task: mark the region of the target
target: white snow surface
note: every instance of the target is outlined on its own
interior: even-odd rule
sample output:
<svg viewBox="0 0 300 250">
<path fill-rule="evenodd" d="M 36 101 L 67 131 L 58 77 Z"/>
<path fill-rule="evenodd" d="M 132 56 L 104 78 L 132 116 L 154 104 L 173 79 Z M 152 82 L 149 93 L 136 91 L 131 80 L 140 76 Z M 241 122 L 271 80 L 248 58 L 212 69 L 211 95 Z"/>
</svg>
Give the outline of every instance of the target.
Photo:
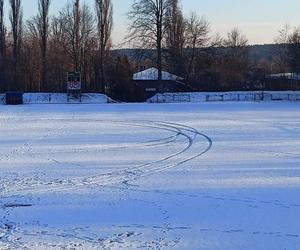
<svg viewBox="0 0 300 250">
<path fill-rule="evenodd" d="M 46 105 L 0 106 L 0 249 L 121 249 L 254 250 L 298 250 L 300 245 L 300 102 L 244 102 L 240 103 L 224 102 L 182 104 Z"/>
</svg>

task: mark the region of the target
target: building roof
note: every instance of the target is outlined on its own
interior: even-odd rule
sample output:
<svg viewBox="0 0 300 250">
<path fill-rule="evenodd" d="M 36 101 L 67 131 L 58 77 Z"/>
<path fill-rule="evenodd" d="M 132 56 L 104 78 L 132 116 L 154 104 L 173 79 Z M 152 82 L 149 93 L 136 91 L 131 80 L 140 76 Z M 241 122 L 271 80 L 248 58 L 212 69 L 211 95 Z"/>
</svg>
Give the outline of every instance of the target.
<svg viewBox="0 0 300 250">
<path fill-rule="evenodd" d="M 133 80 L 140 81 L 153 81 L 158 80 L 158 69 L 154 68 L 149 68 L 149 69 L 139 72 L 133 75 Z M 180 81 L 184 80 L 183 78 L 175 75 L 168 72 L 162 71 L 162 80 L 165 81 Z"/>
</svg>

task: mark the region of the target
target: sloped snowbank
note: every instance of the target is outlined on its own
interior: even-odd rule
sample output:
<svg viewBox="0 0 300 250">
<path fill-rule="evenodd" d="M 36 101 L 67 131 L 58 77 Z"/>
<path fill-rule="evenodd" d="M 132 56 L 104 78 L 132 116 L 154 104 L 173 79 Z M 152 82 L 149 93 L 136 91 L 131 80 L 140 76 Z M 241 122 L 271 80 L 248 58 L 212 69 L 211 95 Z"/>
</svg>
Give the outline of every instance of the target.
<svg viewBox="0 0 300 250">
<path fill-rule="evenodd" d="M 158 94 L 147 100 L 147 102 L 152 103 L 166 103 L 189 102 L 203 102 L 224 101 L 277 101 L 275 100 L 282 101 L 295 101 L 300 100 L 300 91 L 250 91 L 252 92 L 244 91 L 240 91 L 238 92 L 202 92 L 180 93 L 168 93 Z"/>
<path fill-rule="evenodd" d="M 24 104 L 60 104 L 75 103 L 79 103 L 79 101 L 77 100 L 72 100 L 72 99 L 68 102 L 67 94 L 65 93 L 25 93 L 23 96 L 23 100 Z M 84 93 L 86 94 L 82 94 L 82 99 L 81 103 L 86 104 L 101 104 L 110 102 L 110 100 L 106 95 L 93 93 Z M 0 104 L 5 104 L 5 94 L 0 94 Z"/>
</svg>

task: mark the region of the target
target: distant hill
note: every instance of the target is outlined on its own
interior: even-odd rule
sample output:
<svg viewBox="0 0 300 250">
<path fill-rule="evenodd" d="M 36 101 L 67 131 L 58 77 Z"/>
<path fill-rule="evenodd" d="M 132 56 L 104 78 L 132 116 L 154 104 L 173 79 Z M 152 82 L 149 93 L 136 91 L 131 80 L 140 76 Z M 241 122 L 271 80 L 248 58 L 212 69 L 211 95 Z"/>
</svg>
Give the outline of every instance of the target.
<svg viewBox="0 0 300 250">
<path fill-rule="evenodd" d="M 263 59 L 268 61 L 272 61 L 272 58 L 277 49 L 283 45 L 273 44 L 268 44 L 264 45 L 255 45 L 249 46 L 249 55 L 251 60 L 255 62 L 257 62 Z"/>
<path fill-rule="evenodd" d="M 254 62 L 258 62 L 261 60 L 271 61 L 274 53 L 278 47 L 282 46 L 283 45 L 271 44 L 267 44 L 265 45 L 254 45 L 248 46 L 249 48 L 249 53 L 250 59 Z M 113 50 L 113 55 L 116 56 L 121 56 L 123 55 L 128 56 L 129 59 L 137 59 L 142 57 L 144 58 L 151 59 L 155 58 L 155 50 L 147 49 L 144 50 L 140 49 L 116 49 L 118 50 Z"/>
</svg>

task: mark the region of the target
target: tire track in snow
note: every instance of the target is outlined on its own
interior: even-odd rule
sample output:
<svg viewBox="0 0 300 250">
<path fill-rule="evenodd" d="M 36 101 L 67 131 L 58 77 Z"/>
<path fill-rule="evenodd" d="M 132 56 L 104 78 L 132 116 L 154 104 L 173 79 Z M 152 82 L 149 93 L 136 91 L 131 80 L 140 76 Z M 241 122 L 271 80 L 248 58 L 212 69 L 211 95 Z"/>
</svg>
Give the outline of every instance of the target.
<svg viewBox="0 0 300 250">
<path fill-rule="evenodd" d="M 182 144 L 182 138 L 184 143 L 182 149 L 159 159 L 140 165 L 126 168 L 122 170 L 114 171 L 104 174 L 96 175 L 88 177 L 80 177 L 63 180 L 45 181 L 35 180 L 30 177 L 15 180 L 5 191 L 5 195 L 20 193 L 50 192 L 63 191 L 76 188 L 82 186 L 88 187 L 99 186 L 103 186 L 115 184 L 127 184 L 140 178 L 151 175 L 177 167 L 201 156 L 208 152 L 212 146 L 212 140 L 206 135 L 191 127 L 180 124 L 157 121 L 146 121 L 126 122 L 122 121 L 88 120 L 83 120 L 86 122 L 91 122 L 91 121 L 117 125 L 122 126 L 146 128 L 171 133 L 174 135 L 157 140 L 153 140 L 154 144 L 147 145 L 150 146 L 164 145 L 166 143 L 176 145 L 178 143 Z M 198 153 L 190 153 L 190 149 L 198 146 L 197 138 L 203 140 L 200 145 L 201 148 Z M 22 185 L 13 185 L 17 183 L 22 183 Z M 143 147 L 147 147 L 144 143 Z M 77 120 L 73 122 L 78 122 Z"/>
</svg>

